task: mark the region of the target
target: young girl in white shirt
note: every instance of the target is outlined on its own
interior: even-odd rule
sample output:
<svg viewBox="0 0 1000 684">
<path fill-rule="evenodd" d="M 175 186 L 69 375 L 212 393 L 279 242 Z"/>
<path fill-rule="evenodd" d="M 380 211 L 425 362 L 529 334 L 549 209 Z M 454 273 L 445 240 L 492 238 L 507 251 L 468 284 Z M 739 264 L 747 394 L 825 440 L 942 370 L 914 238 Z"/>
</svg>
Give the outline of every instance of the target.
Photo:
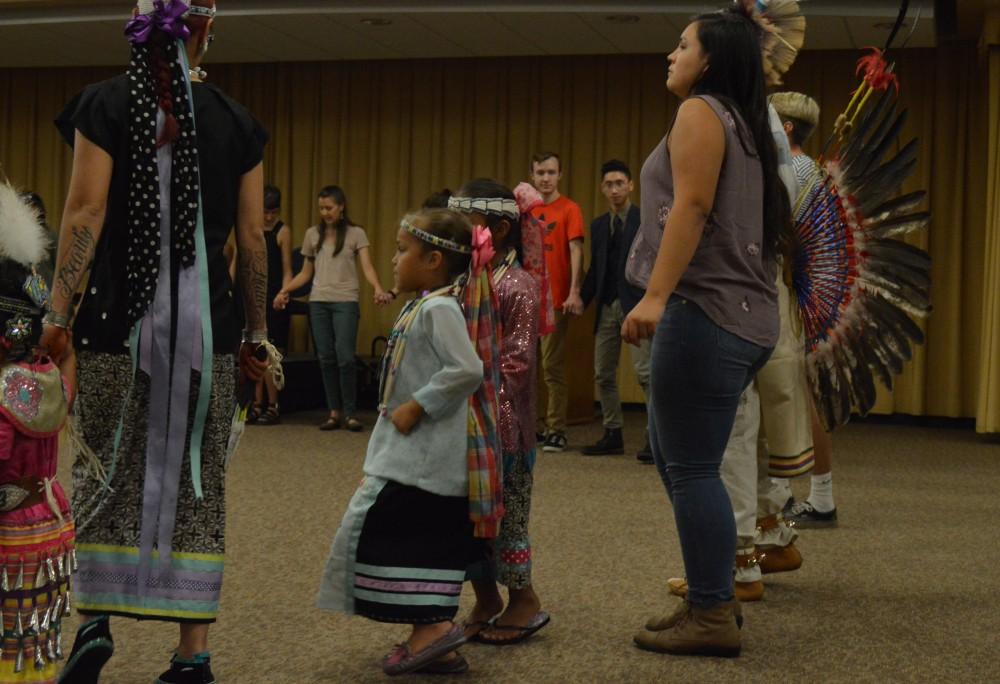
<svg viewBox="0 0 1000 684">
<path fill-rule="evenodd" d="M 406 642 L 395 647 L 383 660 L 383 670 L 391 675 L 414 671 L 461 672 L 468 668 L 463 658 L 453 653 L 466 639 L 454 621 L 467 565 L 475 555 L 474 524 L 498 527 L 502 507 L 474 497 L 470 507 L 470 491 L 482 491 L 481 472 L 471 466 L 469 420 L 484 382 L 484 365 L 470 339 L 469 326 L 456 297 L 470 262 L 490 263 L 481 241 L 474 248 L 473 229 L 465 217 L 439 208 L 409 215 L 401 222 L 393 265 L 398 288 L 419 295 L 402 309 L 391 334 L 382 369 L 380 415 L 372 433 L 364 466 L 365 479 L 353 497 L 333 543 L 318 599 L 320 608 L 360 615 L 379 622 L 412 624 L 412 631 Z M 500 496 L 498 480 L 492 492 Z"/>
</svg>

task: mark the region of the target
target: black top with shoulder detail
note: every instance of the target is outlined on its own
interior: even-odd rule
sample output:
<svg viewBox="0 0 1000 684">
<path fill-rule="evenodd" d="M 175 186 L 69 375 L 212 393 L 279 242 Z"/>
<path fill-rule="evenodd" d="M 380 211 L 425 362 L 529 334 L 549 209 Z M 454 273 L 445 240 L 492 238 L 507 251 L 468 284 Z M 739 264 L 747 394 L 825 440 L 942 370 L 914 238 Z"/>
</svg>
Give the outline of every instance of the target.
<svg viewBox="0 0 1000 684">
<path fill-rule="evenodd" d="M 104 226 L 97 245 L 88 285 L 74 325 L 74 342 L 79 350 L 108 353 L 128 353 L 126 261 L 128 257 L 127 221 L 130 168 L 128 79 L 124 74 L 89 86 L 71 101 L 55 123 L 65 140 L 73 146 L 75 130 L 108 153 L 114 161 Z M 229 276 L 223 248 L 236 222 L 241 177 L 261 163 L 268 134 L 244 107 L 210 84 L 195 82 L 192 86 L 195 111 L 212 317 L 214 353 L 234 354 L 240 342 L 240 327 L 234 305 L 234 288 Z"/>
</svg>

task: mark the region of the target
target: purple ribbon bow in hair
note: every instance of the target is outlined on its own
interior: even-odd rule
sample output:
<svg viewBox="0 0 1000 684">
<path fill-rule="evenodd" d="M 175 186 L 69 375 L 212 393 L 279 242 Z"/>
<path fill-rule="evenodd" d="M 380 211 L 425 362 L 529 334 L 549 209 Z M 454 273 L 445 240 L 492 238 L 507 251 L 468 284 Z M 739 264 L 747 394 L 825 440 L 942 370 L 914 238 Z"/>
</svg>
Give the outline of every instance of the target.
<svg viewBox="0 0 1000 684">
<path fill-rule="evenodd" d="M 164 0 L 154 0 L 155 12 L 145 15 L 141 14 L 129 21 L 124 32 L 130 43 L 134 45 L 144 44 L 148 41 L 152 31 L 158 28 L 173 39 L 186 40 L 190 35 L 190 30 L 184 22 L 183 18 L 189 10 L 188 5 L 181 0 L 174 0 L 170 4 L 169 8 L 165 7 Z"/>
</svg>

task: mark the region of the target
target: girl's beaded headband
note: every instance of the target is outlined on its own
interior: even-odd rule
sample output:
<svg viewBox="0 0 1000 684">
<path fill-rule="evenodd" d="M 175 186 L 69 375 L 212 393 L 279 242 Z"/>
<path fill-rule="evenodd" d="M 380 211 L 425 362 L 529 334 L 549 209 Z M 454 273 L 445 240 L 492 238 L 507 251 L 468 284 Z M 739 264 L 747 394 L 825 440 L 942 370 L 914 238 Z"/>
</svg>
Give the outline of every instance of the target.
<svg viewBox="0 0 1000 684">
<path fill-rule="evenodd" d="M 515 220 L 519 219 L 520 213 L 516 200 L 505 198 L 478 198 L 450 197 L 448 203 L 448 208 L 461 213 L 480 213 L 486 215 L 500 215 Z"/>
<path fill-rule="evenodd" d="M 427 242 L 435 246 L 462 254 L 472 254 L 472 247 L 469 245 L 463 245 L 455 241 L 437 236 L 414 226 L 405 219 L 401 223 L 401 227 L 408 233 L 423 241 Z"/>
</svg>

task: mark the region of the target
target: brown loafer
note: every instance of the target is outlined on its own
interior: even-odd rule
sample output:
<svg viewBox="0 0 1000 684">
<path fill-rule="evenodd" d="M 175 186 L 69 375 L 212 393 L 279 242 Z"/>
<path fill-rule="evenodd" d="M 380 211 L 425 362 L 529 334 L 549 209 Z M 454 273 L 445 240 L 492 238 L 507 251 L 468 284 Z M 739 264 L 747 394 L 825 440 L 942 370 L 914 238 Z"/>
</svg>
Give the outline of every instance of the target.
<svg viewBox="0 0 1000 684">
<path fill-rule="evenodd" d="M 793 571 L 801 567 L 803 561 L 801 552 L 791 543 L 784 547 L 763 547 L 758 550 L 759 564 L 762 574 L 768 574 Z"/>
</svg>

